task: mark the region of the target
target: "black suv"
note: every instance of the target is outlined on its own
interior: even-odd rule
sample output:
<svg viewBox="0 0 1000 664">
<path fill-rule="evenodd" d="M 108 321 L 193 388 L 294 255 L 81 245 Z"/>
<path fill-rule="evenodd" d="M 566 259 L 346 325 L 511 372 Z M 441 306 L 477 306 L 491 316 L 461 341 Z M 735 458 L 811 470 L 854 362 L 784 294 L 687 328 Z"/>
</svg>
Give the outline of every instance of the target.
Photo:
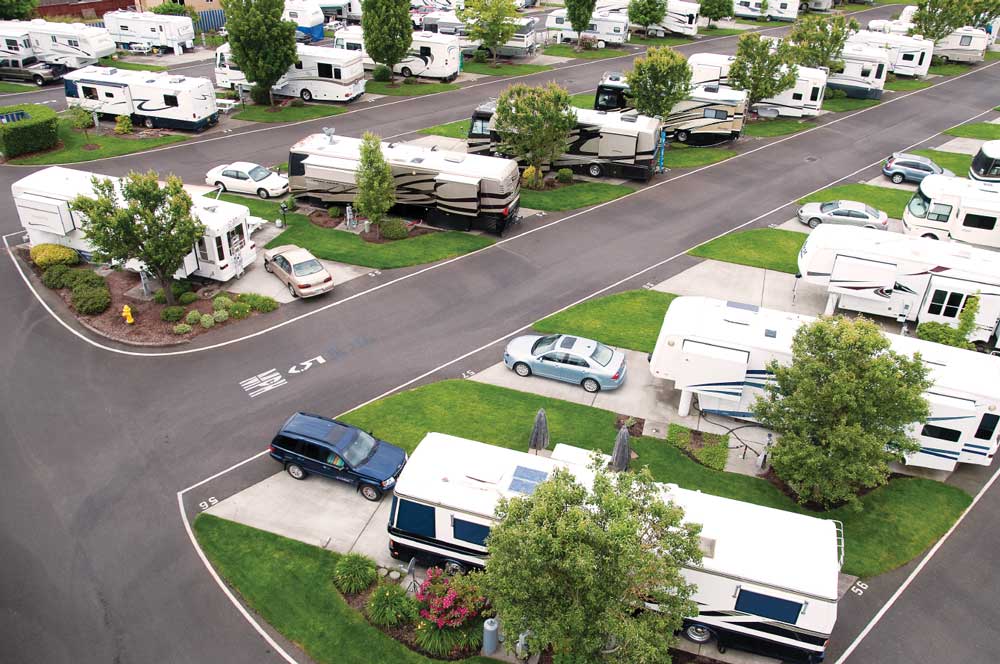
<svg viewBox="0 0 1000 664">
<path fill-rule="evenodd" d="M 58 79 L 58 73 L 50 66 L 39 61 L 33 56 L 21 58 L 16 57 L 0 58 L 0 78 L 34 82 L 38 87 Z"/>
</svg>

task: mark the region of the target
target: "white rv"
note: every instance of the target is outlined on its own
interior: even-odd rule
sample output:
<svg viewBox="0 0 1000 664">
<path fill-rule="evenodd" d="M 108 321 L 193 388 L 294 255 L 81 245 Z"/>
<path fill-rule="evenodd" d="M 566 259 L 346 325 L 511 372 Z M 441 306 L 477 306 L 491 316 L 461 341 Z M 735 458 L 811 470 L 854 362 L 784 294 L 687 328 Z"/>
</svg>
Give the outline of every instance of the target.
<svg viewBox="0 0 1000 664">
<path fill-rule="evenodd" d="M 86 219 L 68 205 L 78 196 L 93 196 L 92 178 L 104 175 L 60 167 L 50 167 L 35 172 L 15 182 L 10 189 L 22 225 L 28 236 L 30 244 L 51 243 L 72 247 L 89 259 L 93 251 L 84 231 Z M 206 227 L 205 235 L 194 246 L 175 276 L 181 278 L 194 276 L 224 282 L 241 275 L 245 267 L 253 264 L 256 259 L 256 247 L 250 237 L 249 210 L 244 206 L 199 195 L 191 191 L 193 216 Z M 128 269 L 140 269 L 141 265 L 132 260 L 124 266 Z M 117 184 L 120 179 L 109 177 Z"/>
<path fill-rule="evenodd" d="M 627 13 L 612 12 L 604 10 L 595 9 L 587 29 L 583 32 L 582 37 L 595 43 L 598 48 L 603 48 L 608 45 L 622 45 L 628 40 L 629 32 L 629 23 Z M 557 42 L 562 43 L 569 43 L 575 41 L 581 36 L 574 31 L 567 14 L 567 9 L 557 9 L 549 14 L 546 23 L 546 29 L 557 34 Z"/>
<path fill-rule="evenodd" d="M 422 216 L 432 225 L 463 230 L 481 228 L 499 235 L 518 217 L 520 180 L 517 163 L 512 160 L 440 150 L 403 143 L 382 143 L 382 153 L 392 169 L 396 186 L 397 211 Z M 341 205 L 353 203 L 357 193 L 355 176 L 360 158 L 361 139 L 314 133 L 291 147 L 289 155 L 289 184 L 293 195 Z"/>
<path fill-rule="evenodd" d="M 336 48 L 297 44 L 298 60 L 272 88 L 274 94 L 301 98 L 306 101 L 319 100 L 350 102 L 361 96 L 365 88 L 364 73 L 361 54 Z M 215 81 L 217 86 L 234 89 L 239 85 L 249 83 L 232 56 L 230 44 L 226 43 L 215 50 Z"/>
<path fill-rule="evenodd" d="M 830 71 L 827 87 L 844 91 L 848 97 L 867 99 L 881 99 L 889 68 L 889 58 L 885 49 L 854 43 L 846 43 L 839 56 L 843 67 L 838 71 Z"/>
<path fill-rule="evenodd" d="M 659 486 L 661 499 L 682 508 L 686 523 L 700 524 L 701 564 L 682 567 L 683 578 L 696 587 L 693 598 L 700 612 L 684 620 L 683 632 L 689 639 L 704 643 L 716 636 L 720 650 L 728 646 L 765 654 L 791 662 L 820 662 L 837 617 L 839 571 L 843 560 L 843 536 L 840 522 L 788 512 L 663 484 Z M 570 472 L 579 483 L 589 488 L 594 478 L 589 451 L 564 444 L 556 445 L 549 458 L 438 433 L 428 433 L 412 454 L 397 481 L 388 519 L 389 552 L 397 559 L 440 565 L 452 572 L 489 566 L 487 539 L 497 520 L 495 513 L 498 500 L 529 495 L 558 468 Z"/>
<path fill-rule="evenodd" d="M 936 42 L 934 55 L 945 61 L 966 62 L 980 62 L 984 60 L 986 51 L 994 38 L 985 30 L 969 26 L 958 28 L 944 38 Z M 871 20 L 868 25 L 869 31 L 903 35 L 909 35 L 915 26 L 909 20 L 902 17 L 898 20 Z M 905 13 L 906 7 L 903 16 L 913 16 Z"/>
<path fill-rule="evenodd" d="M 910 76 L 925 76 L 928 72 L 934 52 L 934 43 L 919 36 L 909 36 L 890 33 L 862 30 L 852 34 L 848 39 L 847 43 L 856 43 L 886 50 L 889 57 L 889 70 L 897 75 Z"/>
<path fill-rule="evenodd" d="M 339 20 L 343 22 L 360 22 L 362 14 L 361 0 L 317 0 L 317 3 L 324 14 L 328 22 Z"/>
<path fill-rule="evenodd" d="M 795 21 L 798 15 L 800 0 L 766 0 L 766 9 L 764 6 L 765 0 L 733 0 L 733 11 L 735 17 L 742 18 L 787 21 Z"/>
<path fill-rule="evenodd" d="M 285 0 L 284 9 L 282 15 L 282 20 L 294 22 L 298 31 L 309 36 L 313 42 L 324 39 L 324 32 L 325 14 L 319 3 L 314 0 Z"/>
<path fill-rule="evenodd" d="M 990 183 L 938 174 L 925 177 L 905 208 L 902 221 L 905 233 L 938 240 L 949 239 L 991 248 L 1000 248 L 1000 231 L 997 227 L 997 222 L 1000 217 L 1000 186 Z"/>
<path fill-rule="evenodd" d="M 163 51 L 170 50 L 179 55 L 186 49 L 194 49 L 194 30 L 192 20 L 186 16 L 163 15 L 150 12 L 137 12 L 117 10 L 104 14 L 103 19 L 107 30 L 118 47 L 128 49 L 134 46 L 146 46 Z"/>
<path fill-rule="evenodd" d="M 807 11 L 818 12 L 824 12 L 832 10 L 834 5 L 834 0 L 800 0 L 799 5 L 799 11 L 803 13 Z"/>
<path fill-rule="evenodd" d="M 16 58 L 20 59 L 34 56 L 33 48 L 28 33 L 27 23 L 19 21 L 0 21 L 0 58 Z"/>
<path fill-rule="evenodd" d="M 976 327 L 968 338 L 983 352 L 996 349 L 998 325 L 1000 321 L 1000 254 L 993 251 L 906 235 L 876 232 L 861 228 L 822 225 L 808 237 L 798 256 L 799 275 L 806 282 L 827 288 L 829 294 L 826 315 L 833 315 L 838 308 L 893 318 L 898 322 L 936 322 L 955 326 L 969 296 L 979 294 L 980 307 L 976 319 Z"/>
<path fill-rule="evenodd" d="M 785 117 L 809 117 L 818 115 L 821 109 L 827 81 L 827 74 L 825 70 L 795 65 L 797 73 L 795 85 L 791 88 L 774 97 L 762 100 L 754 110 L 761 113 L 770 108 L 779 115 Z M 728 74 L 735 56 L 711 53 L 694 53 L 687 60 L 692 73 L 691 85 L 729 85 Z"/>
<path fill-rule="evenodd" d="M 100 58 L 112 55 L 116 50 L 115 43 L 107 29 L 78 23 L 71 24 L 46 21 L 42 19 L 35 19 L 26 23 L 36 57 L 51 65 L 60 65 L 66 68 L 73 69 L 96 64 Z"/>
<path fill-rule="evenodd" d="M 754 402 L 765 394 L 765 385 L 773 378 L 767 366 L 773 361 L 784 363 L 791 361 L 793 336 L 799 327 L 814 321 L 811 317 L 703 297 L 677 297 L 668 308 L 649 366 L 654 377 L 673 381 L 676 389 L 681 391 L 679 414 L 688 415 L 694 394 L 702 412 L 752 421 Z M 931 387 L 924 393 L 931 411 L 926 423 L 913 423 L 908 433 L 922 447 L 905 458 L 906 465 L 951 471 L 960 463 L 989 466 L 1000 442 L 997 432 L 1000 415 L 995 413 L 1000 402 L 1000 358 L 908 337 L 888 334 L 892 350 L 908 357 L 918 353 L 930 370 Z"/>
<path fill-rule="evenodd" d="M 969 177 L 974 180 L 992 183 L 1000 183 L 1000 140 L 986 141 L 973 158 L 969 171 Z"/>
<path fill-rule="evenodd" d="M 664 38 L 668 32 L 690 36 L 697 35 L 700 10 L 700 4 L 681 0 L 668 0 L 665 16 L 660 23 L 648 26 L 630 26 L 634 28 L 641 28 L 648 37 Z M 627 18 L 629 2 L 624 0 L 610 0 L 606 3 L 598 2 L 595 12 L 606 11 L 610 13 L 616 13 Z"/>
<path fill-rule="evenodd" d="M 459 73 L 462 54 L 458 36 L 423 31 L 413 33 L 411 46 L 409 52 L 393 69 L 394 73 L 407 77 L 419 76 L 450 81 L 455 79 Z M 376 65 L 375 61 L 368 55 L 364 47 L 362 26 L 348 26 L 339 30 L 335 33 L 333 45 L 335 49 L 344 49 L 361 54 L 365 69 L 373 69 Z"/>
<path fill-rule="evenodd" d="M 460 48 L 463 53 L 472 55 L 479 51 L 483 51 L 488 58 L 494 55 L 489 48 L 483 46 L 480 41 L 469 38 L 466 24 L 452 10 L 443 10 L 426 14 L 423 19 L 423 31 L 445 35 L 455 35 L 459 40 Z M 513 20 L 517 25 L 514 35 L 509 40 L 499 47 L 497 55 L 504 57 L 524 57 L 532 54 L 537 50 L 538 46 L 535 35 L 538 18 L 530 17 L 520 17 Z"/>
<path fill-rule="evenodd" d="M 67 106 L 79 106 L 110 118 L 122 115 L 130 116 L 135 124 L 151 128 L 165 128 L 201 131 L 218 122 L 218 109 L 213 85 L 209 79 L 181 76 L 164 72 L 151 72 L 91 66 L 65 74 L 63 78 Z"/>
</svg>

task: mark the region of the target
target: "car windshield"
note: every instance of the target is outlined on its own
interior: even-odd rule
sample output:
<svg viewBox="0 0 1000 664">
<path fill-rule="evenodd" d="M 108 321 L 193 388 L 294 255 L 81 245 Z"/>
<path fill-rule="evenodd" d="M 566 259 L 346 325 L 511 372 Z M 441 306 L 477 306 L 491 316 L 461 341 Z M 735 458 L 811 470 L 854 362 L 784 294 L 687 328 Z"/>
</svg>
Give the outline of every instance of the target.
<svg viewBox="0 0 1000 664">
<path fill-rule="evenodd" d="M 370 435 L 362 431 L 358 431 L 355 438 L 344 450 L 342 455 L 349 465 L 356 467 L 365 461 L 372 453 L 377 444 L 376 440 Z"/>
<path fill-rule="evenodd" d="M 830 202 L 824 203 L 820 206 L 820 210 L 825 213 L 833 210 L 838 208 L 841 202 L 837 201 L 832 201 Z"/>
<path fill-rule="evenodd" d="M 38 63 L 37 57 L 30 56 L 25 58 L 21 60 L 22 67 L 27 67 Z"/>
<path fill-rule="evenodd" d="M 303 262 L 297 263 L 293 266 L 293 271 L 295 276 L 302 277 L 312 275 L 324 269 L 317 259 L 311 259 Z"/>
<path fill-rule="evenodd" d="M 256 183 L 268 177 L 272 173 L 267 169 L 258 165 L 249 171 L 249 175 Z"/>
<path fill-rule="evenodd" d="M 607 366 L 613 356 L 613 350 L 610 348 L 600 343 L 597 343 L 593 353 L 592 353 L 591 358 L 602 366 Z"/>
<path fill-rule="evenodd" d="M 550 335 L 548 336 L 543 336 L 536 341 L 532 347 L 532 355 L 538 355 L 547 352 L 553 349 L 560 335 Z"/>
<path fill-rule="evenodd" d="M 922 219 L 926 218 L 927 213 L 930 203 L 930 199 L 927 197 L 918 189 L 914 194 L 907 206 L 909 212 L 916 217 Z"/>
</svg>

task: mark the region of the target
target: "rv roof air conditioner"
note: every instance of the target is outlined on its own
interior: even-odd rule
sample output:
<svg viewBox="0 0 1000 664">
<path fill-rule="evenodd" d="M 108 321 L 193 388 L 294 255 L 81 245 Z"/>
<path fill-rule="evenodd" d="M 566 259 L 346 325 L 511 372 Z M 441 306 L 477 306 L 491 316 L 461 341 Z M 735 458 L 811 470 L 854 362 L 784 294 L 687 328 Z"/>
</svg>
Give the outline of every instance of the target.
<svg viewBox="0 0 1000 664">
<path fill-rule="evenodd" d="M 719 93 L 719 87 L 718 83 L 712 83 L 714 84 L 705 85 L 704 90 L 711 93 Z"/>
<path fill-rule="evenodd" d="M 464 160 L 465 156 L 461 154 L 456 154 L 452 153 L 445 157 L 445 160 L 451 162 L 456 163 L 460 163 Z"/>
<path fill-rule="evenodd" d="M 411 159 L 411 163 L 419 164 L 423 162 L 423 158 L 419 157 L 413 157 L 415 158 Z M 392 145 L 389 146 L 392 147 Z"/>
<path fill-rule="evenodd" d="M 637 122 L 637 116 L 633 115 L 625 115 L 620 117 L 621 121 L 626 122 L 634 123 Z"/>
</svg>

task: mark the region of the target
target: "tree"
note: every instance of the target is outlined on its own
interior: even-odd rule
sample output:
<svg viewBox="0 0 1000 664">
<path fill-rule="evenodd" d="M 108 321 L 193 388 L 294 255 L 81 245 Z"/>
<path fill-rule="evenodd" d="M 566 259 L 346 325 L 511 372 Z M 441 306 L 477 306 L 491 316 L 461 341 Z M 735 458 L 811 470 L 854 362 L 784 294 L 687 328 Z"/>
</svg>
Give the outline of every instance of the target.
<svg viewBox="0 0 1000 664">
<path fill-rule="evenodd" d="M 844 15 L 826 16 L 811 14 L 801 18 L 793 24 L 787 39 L 793 46 L 793 59 L 800 65 L 813 68 L 826 67 L 831 70 L 835 69 L 844 46 L 851 33 L 860 29 L 858 22 L 852 18 L 848 19 Z"/>
<path fill-rule="evenodd" d="M 369 56 L 377 63 L 386 65 L 390 73 L 390 83 L 393 79 L 393 68 L 407 55 L 412 43 L 413 25 L 409 12 L 410 6 L 408 0 L 362 0 L 362 26 L 364 34 L 365 48 Z"/>
<path fill-rule="evenodd" d="M 386 214 L 395 203 L 395 183 L 391 168 L 383 156 L 379 137 L 371 132 L 364 132 L 362 139 L 358 169 L 356 174 L 357 192 L 355 199 L 355 206 L 359 214 L 365 217 L 378 229 Z"/>
<path fill-rule="evenodd" d="M 644 29 L 648 26 L 659 24 L 663 19 L 667 10 L 667 5 L 666 0 L 631 0 L 628 5 L 628 15 L 629 23 Z"/>
<path fill-rule="evenodd" d="M 936 42 L 951 34 L 955 29 L 964 26 L 971 17 L 969 0 L 920 0 L 917 4 L 917 9 L 913 16 L 910 34 L 918 34 Z"/>
<path fill-rule="evenodd" d="M 498 151 L 532 167 L 538 172 L 566 150 L 569 132 L 576 126 L 576 116 L 572 109 L 569 93 L 553 82 L 543 87 L 533 87 L 522 84 L 512 85 L 501 93 L 497 102 L 494 120 L 494 127 L 499 136 Z"/>
<path fill-rule="evenodd" d="M 200 16 L 196 10 L 192 7 L 172 2 L 165 2 L 155 6 L 151 10 L 154 14 L 167 15 L 186 16 L 191 18 L 193 24 L 197 25 L 200 20 Z"/>
<path fill-rule="evenodd" d="M 481 47 L 488 49 L 493 56 L 494 66 L 498 66 L 499 51 L 500 47 L 512 38 L 518 28 L 516 21 L 518 15 L 513 0 L 467 0 L 464 9 L 458 11 L 458 17 L 467 25 L 468 37 L 473 40 L 481 42 Z"/>
<path fill-rule="evenodd" d="M 752 109 L 761 100 L 776 96 L 782 92 L 793 87 L 797 79 L 796 71 L 790 66 L 793 60 L 791 45 L 783 41 L 774 46 L 771 41 L 755 33 L 741 35 L 728 76 L 731 85 L 748 93 L 748 109 Z"/>
<path fill-rule="evenodd" d="M 979 294 L 968 297 L 961 311 L 958 315 L 958 326 L 952 326 L 945 323 L 933 321 L 922 323 L 917 327 L 916 336 L 921 339 L 969 350 L 975 349 L 976 345 L 968 340 L 969 336 L 976 328 L 976 319 L 980 306 Z"/>
<path fill-rule="evenodd" d="M 92 113 L 86 109 L 80 106 L 72 106 L 67 109 L 67 112 L 70 124 L 73 128 L 84 132 L 85 140 L 89 141 L 89 129 L 93 127 L 94 122 Z"/>
<path fill-rule="evenodd" d="M 575 46 L 575 50 L 580 51 L 582 48 L 583 34 L 587 29 L 591 21 L 596 4 L 596 0 L 566 0 L 565 5 L 567 16 L 572 28 L 578 35 L 577 42 Z"/>
<path fill-rule="evenodd" d="M 718 21 L 733 15 L 733 4 L 732 0 L 702 0 L 700 14 L 708 19 L 708 28 L 712 29 L 712 20 Z"/>
<path fill-rule="evenodd" d="M 101 261 L 121 263 L 136 259 L 160 281 L 168 305 L 175 305 L 175 298 L 172 287 L 173 275 L 183 264 L 185 256 L 192 251 L 196 242 L 204 235 L 205 227 L 192 216 L 192 200 L 178 177 L 171 175 L 161 187 L 155 170 L 144 173 L 131 172 L 120 180 L 120 188 L 110 179 L 91 178 L 95 197 L 79 196 L 71 203 L 72 209 L 84 215 L 83 230 L 87 239 L 95 248 L 95 256 Z"/>
<path fill-rule="evenodd" d="M 632 100 L 637 110 L 644 115 L 667 117 L 676 104 L 686 98 L 691 88 L 691 70 L 685 58 L 671 47 L 650 47 L 645 55 L 634 60 L 634 69 L 628 74 L 627 79 Z"/>
<path fill-rule="evenodd" d="M 32 16 L 38 4 L 38 0 L 0 0 L 0 20 L 28 19 Z"/>
<path fill-rule="evenodd" d="M 284 0 L 223 0 L 232 56 L 246 76 L 247 80 L 253 83 L 258 92 L 253 97 L 262 100 L 266 93 L 267 99 L 273 104 L 271 89 L 298 59 L 295 37 L 296 23 L 280 19 L 284 9 Z"/>
<path fill-rule="evenodd" d="M 858 492 L 887 482 L 890 462 L 920 448 L 908 435 L 908 428 L 914 423 L 926 421 L 929 411 L 923 392 L 931 385 L 927 368 L 917 354 L 911 358 L 892 352 L 889 341 L 875 323 L 864 319 L 824 318 L 798 328 L 793 340 L 791 365 L 772 362 L 768 367 L 775 379 L 767 384 L 765 397 L 757 400 L 752 408 L 756 418 L 779 436 L 769 455 L 775 472 L 798 494 L 800 502 L 812 501 L 828 507 L 845 501 L 859 509 Z"/>
<path fill-rule="evenodd" d="M 575 663 L 622 662 L 641 664 L 671 661 L 668 652 L 685 617 L 698 612 L 690 598 L 693 588 L 681 575 L 681 566 L 700 563 L 698 525 L 682 524 L 683 510 L 661 499 L 661 491 L 646 469 L 638 473 L 596 474 L 591 491 L 575 481 L 568 471 L 560 469 L 527 496 L 501 500 L 495 511 L 501 521 L 493 527 L 487 542 L 490 553 L 481 582 L 512 644 L 518 634 L 530 629 L 529 643 L 536 652 L 551 645 L 556 655 Z M 609 657 L 602 657 L 600 651 L 610 642 L 618 647 Z M 642 610 L 644 600 L 659 605 L 660 611 Z"/>
<path fill-rule="evenodd" d="M 967 9 L 968 17 L 965 22 L 966 25 L 983 28 L 992 24 L 1000 15 L 1000 0 L 969 0 Z"/>
</svg>

